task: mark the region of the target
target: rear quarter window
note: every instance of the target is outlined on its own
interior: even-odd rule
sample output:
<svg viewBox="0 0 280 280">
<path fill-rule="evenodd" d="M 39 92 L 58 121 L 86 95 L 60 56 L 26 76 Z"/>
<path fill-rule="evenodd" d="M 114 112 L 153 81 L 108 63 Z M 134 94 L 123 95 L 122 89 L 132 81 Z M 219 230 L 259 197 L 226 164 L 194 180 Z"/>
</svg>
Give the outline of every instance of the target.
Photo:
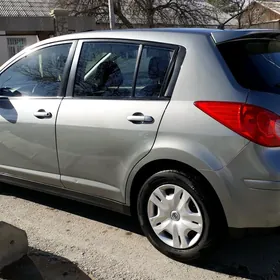
<svg viewBox="0 0 280 280">
<path fill-rule="evenodd" d="M 245 40 L 238 40 L 220 44 L 218 48 L 233 75 L 239 84 L 245 88 L 252 90 L 269 92 L 274 93 L 280 93 L 280 41 L 269 39 L 247 39 Z"/>
</svg>

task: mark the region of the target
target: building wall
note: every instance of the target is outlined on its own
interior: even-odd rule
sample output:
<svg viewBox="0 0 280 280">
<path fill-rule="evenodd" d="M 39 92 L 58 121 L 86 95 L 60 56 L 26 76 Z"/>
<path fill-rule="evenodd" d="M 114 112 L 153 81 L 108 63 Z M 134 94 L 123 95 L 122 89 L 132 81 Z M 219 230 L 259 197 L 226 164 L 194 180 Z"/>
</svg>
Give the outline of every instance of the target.
<svg viewBox="0 0 280 280">
<path fill-rule="evenodd" d="M 54 27 L 53 18 L 51 17 L 0 17 L 0 26 L 1 30 L 5 30 L 7 32 L 26 32 L 53 31 Z"/>
<path fill-rule="evenodd" d="M 35 33 L 42 32 L 54 32 L 54 20 L 51 16 L 49 17 L 0 17 L 0 26 L 1 30 L 5 30 L 8 33 L 18 32 L 23 33 L 27 33 L 27 34 L 31 32 Z M 78 32 L 88 30 L 94 30 L 96 27 L 95 21 L 93 17 L 75 17 L 69 16 L 68 19 L 69 30 L 73 32 Z"/>
<path fill-rule="evenodd" d="M 280 15 L 260 4 L 256 2 L 255 2 L 251 4 L 251 5 L 247 10 L 241 17 L 242 28 L 243 27 L 250 27 L 251 25 L 255 25 L 260 24 L 266 22 L 271 22 L 280 19 Z"/>
<path fill-rule="evenodd" d="M 8 49 L 7 38 L 26 38 L 26 46 L 32 45 L 32 44 L 37 42 L 37 41 L 46 39 L 55 34 L 54 26 L 54 18 L 50 16 L 51 17 L 0 17 L 0 28 L 4 31 L 0 31 L 0 65 L 1 65 L 10 58 Z M 89 30 L 95 30 L 96 26 L 95 21 L 93 17 L 67 17 L 67 33 L 79 32 Z"/>
<path fill-rule="evenodd" d="M 255 28 L 268 29 L 280 29 L 280 20 L 275 20 L 277 21 L 270 21 L 257 24 L 253 24 L 253 25 L 249 27 L 251 28 Z"/>
<path fill-rule="evenodd" d="M 21 35 L 15 36 L 17 35 L 11 36 L 6 36 L 5 33 L 0 31 L 0 65 L 1 65 L 9 59 L 9 55 L 8 48 L 7 38 L 26 38 L 26 46 L 29 46 L 37 42 L 38 41 L 38 37 L 35 35 L 31 35 L 25 36 Z"/>
<path fill-rule="evenodd" d="M 95 21 L 93 17 L 85 17 L 87 16 L 79 17 L 73 17 L 69 16 L 68 19 L 69 31 L 75 32 L 79 32 L 91 30 L 96 30 L 96 25 Z"/>
</svg>

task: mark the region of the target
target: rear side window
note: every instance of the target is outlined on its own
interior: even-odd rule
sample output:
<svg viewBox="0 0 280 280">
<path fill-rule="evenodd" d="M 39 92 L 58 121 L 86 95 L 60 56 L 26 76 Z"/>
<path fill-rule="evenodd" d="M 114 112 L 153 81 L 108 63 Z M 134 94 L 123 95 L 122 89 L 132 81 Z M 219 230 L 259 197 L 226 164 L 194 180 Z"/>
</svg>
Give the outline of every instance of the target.
<svg viewBox="0 0 280 280">
<path fill-rule="evenodd" d="M 138 73 L 137 77 L 136 86 L 135 97 L 159 97 L 164 87 L 164 83 L 166 80 L 167 71 L 173 55 L 174 54 L 174 50 L 169 49 L 150 46 L 144 46 L 140 61 Z"/>
<path fill-rule="evenodd" d="M 249 39 L 244 40 L 235 41 L 224 43 L 219 45 L 218 48 L 238 83 L 245 88 L 252 90 L 276 93 L 280 93 L 280 41 L 269 39 Z"/>
<path fill-rule="evenodd" d="M 145 45 L 140 49 L 140 44 L 134 43 L 110 42 L 84 42 L 81 51 L 77 67 L 74 88 L 74 97 L 81 97 L 106 98 L 120 99 L 125 98 L 142 98 L 147 99 L 160 97 L 165 89 L 168 82 L 168 70 L 174 54 L 174 49 L 157 46 L 151 46 Z"/>
</svg>

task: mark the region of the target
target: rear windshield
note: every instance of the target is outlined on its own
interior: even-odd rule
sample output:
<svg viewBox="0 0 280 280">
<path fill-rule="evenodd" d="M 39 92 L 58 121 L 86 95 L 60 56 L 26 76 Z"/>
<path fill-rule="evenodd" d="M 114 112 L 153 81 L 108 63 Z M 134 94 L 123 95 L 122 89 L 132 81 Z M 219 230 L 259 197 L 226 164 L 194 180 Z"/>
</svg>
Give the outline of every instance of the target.
<svg viewBox="0 0 280 280">
<path fill-rule="evenodd" d="M 262 91 L 280 94 L 280 41 L 269 39 L 249 39 L 245 40 L 233 41 L 217 45 L 221 53 L 232 73 L 239 84 L 244 87 L 253 90 Z"/>
</svg>

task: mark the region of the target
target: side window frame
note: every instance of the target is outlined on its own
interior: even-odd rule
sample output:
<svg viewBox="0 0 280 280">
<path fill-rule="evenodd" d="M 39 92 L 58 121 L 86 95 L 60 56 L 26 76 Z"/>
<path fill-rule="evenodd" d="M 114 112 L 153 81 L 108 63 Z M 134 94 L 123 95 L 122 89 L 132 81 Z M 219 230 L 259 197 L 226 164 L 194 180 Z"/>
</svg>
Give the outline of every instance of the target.
<svg viewBox="0 0 280 280">
<path fill-rule="evenodd" d="M 149 42 L 142 42 L 141 45 L 141 52 L 138 57 L 137 62 L 136 69 L 136 79 L 134 80 L 135 86 L 136 86 L 139 69 L 141 61 L 142 54 L 145 47 L 149 47 L 167 49 L 173 50 L 173 54 L 168 66 L 164 79 L 163 85 L 162 85 L 159 96 L 147 97 L 149 96 L 137 97 L 135 95 L 135 90 L 134 88 L 133 94 L 133 98 L 139 100 L 163 100 L 170 99 L 172 94 L 173 89 L 168 90 L 168 95 L 167 92 L 167 88 L 169 84 L 169 82 L 172 76 L 172 71 L 174 70 L 175 62 L 176 62 L 178 53 L 181 47 L 180 46 L 163 43 Z M 177 81 L 177 76 L 176 79 Z"/>
<path fill-rule="evenodd" d="M 61 41 L 50 43 L 44 44 L 33 48 L 29 48 L 21 52 L 12 59 L 2 68 L 0 72 L 0 76 L 13 65 L 29 55 L 39 50 L 58 45 L 68 44 L 72 44 L 71 45 L 65 65 L 64 69 L 61 83 L 59 91 L 59 94 L 56 96 L 29 96 L 24 98 L 35 99 L 48 99 L 61 98 L 65 96 L 66 94 L 66 90 L 68 82 L 70 70 L 75 52 L 77 44 L 77 40 L 67 40 L 65 41 Z M 14 97 L 12 96 L 8 98 L 11 99 L 20 99 L 23 97 Z"/>
<path fill-rule="evenodd" d="M 184 47 L 176 45 L 146 41 L 133 40 L 129 39 L 82 39 L 78 41 L 69 76 L 70 77 L 74 77 L 68 81 L 66 98 L 80 99 L 99 100 L 163 100 L 170 99 L 178 77 L 180 70 L 181 65 L 184 59 L 186 51 Z M 119 43 L 134 44 L 139 45 L 138 52 L 136 60 L 135 70 L 133 78 L 132 91 L 132 95 L 129 97 L 120 97 L 116 98 L 112 97 L 80 96 L 74 96 L 74 92 L 75 82 L 79 60 L 82 50 L 83 44 L 88 42 L 99 43 Z M 170 49 L 174 51 L 170 62 L 164 79 L 164 83 L 159 97 L 135 97 L 135 91 L 139 68 L 144 47 L 155 47 L 164 48 Z"/>
<path fill-rule="evenodd" d="M 78 68 L 79 59 L 81 55 L 83 44 L 86 43 L 92 42 L 93 43 L 119 43 L 130 44 L 130 45 L 134 44 L 138 47 L 138 51 L 136 59 L 136 63 L 134 71 L 133 79 L 132 90 L 134 90 L 135 76 L 139 53 L 139 49 L 141 48 L 139 41 L 130 40 L 98 39 L 81 39 L 83 40 L 79 40 L 76 49 L 76 53 L 75 53 L 72 65 L 70 72 L 70 77 L 74 78 L 70 79 L 67 87 L 67 93 L 66 98 L 80 99 L 99 100 L 131 100 L 132 96 L 121 96 L 119 98 L 109 97 L 111 96 L 106 97 L 94 96 L 74 96 L 74 92 L 76 76 Z"/>
</svg>

